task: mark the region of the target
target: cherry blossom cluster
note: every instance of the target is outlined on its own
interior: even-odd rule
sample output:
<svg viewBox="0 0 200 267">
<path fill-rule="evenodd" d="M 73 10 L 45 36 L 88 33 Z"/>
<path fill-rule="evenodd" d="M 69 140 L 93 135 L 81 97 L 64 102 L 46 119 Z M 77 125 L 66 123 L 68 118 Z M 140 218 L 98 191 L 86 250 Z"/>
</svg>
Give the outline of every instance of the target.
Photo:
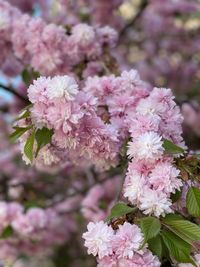
<svg viewBox="0 0 200 267">
<path fill-rule="evenodd" d="M 183 184 L 181 179 L 179 179 L 180 171 L 174 166 L 174 157 L 165 153 L 164 144 L 164 140 L 169 140 L 181 147 L 185 148 L 182 136 L 182 130 L 181 126 L 183 119 L 179 109 L 174 101 L 174 98 L 170 89 L 161 88 L 145 89 L 145 85 L 140 79 L 137 73 L 133 71 L 128 72 L 124 72 L 116 80 L 113 76 L 98 78 L 99 77 L 89 78 L 86 82 L 85 91 L 90 92 L 100 101 L 99 106 L 107 106 L 111 123 L 114 122 L 125 130 L 121 132 L 121 137 L 127 136 L 128 131 L 132 140 L 128 142 L 128 149 L 127 153 L 130 160 L 123 188 L 124 197 L 128 199 L 131 204 L 137 207 L 146 215 L 163 216 L 167 213 L 173 213 L 171 198 L 171 194 L 181 189 Z M 126 232 L 126 228 L 135 228 L 139 229 L 137 225 L 132 225 L 127 222 L 120 226 L 114 235 L 112 227 L 100 221 L 96 223 L 89 223 L 87 232 L 82 236 L 86 240 L 85 245 L 88 249 L 88 253 L 98 257 L 98 266 L 102 267 L 107 266 L 139 266 L 160 266 L 160 263 L 147 251 L 142 254 L 138 250 L 141 244 L 138 239 L 137 253 L 130 257 L 130 251 L 127 252 L 126 244 L 134 244 L 134 240 L 127 241 L 130 235 Z M 118 90 L 112 91 L 116 81 L 120 88 L 119 98 L 115 93 Z M 122 99 L 123 107 L 115 103 L 116 99 Z M 121 235 L 124 243 L 120 243 L 120 236 L 115 245 L 116 236 Z M 130 91 L 124 90 L 128 87 Z M 120 247 L 120 254 L 117 253 Z M 107 254 L 103 253 L 104 248 Z M 125 99 L 131 101 L 127 103 Z M 97 85 L 94 85 L 96 79 Z M 108 88 L 108 80 L 110 85 Z"/>
<path fill-rule="evenodd" d="M 1 46 L 2 51 L 1 58 L 2 69 L 9 70 L 13 63 L 19 74 L 25 65 L 29 64 L 37 71 L 41 74 L 46 75 L 69 73 L 79 68 L 79 63 L 86 65 L 85 76 L 88 72 L 96 70 L 102 72 L 103 68 L 100 59 L 104 51 L 104 47 L 114 47 L 117 41 L 117 32 L 108 26 L 102 27 L 102 28 L 90 26 L 84 23 L 77 24 L 71 28 L 69 33 L 67 33 L 65 28 L 52 23 L 48 24 L 41 18 L 34 18 L 26 14 L 22 14 L 17 8 L 13 7 L 6 2 L 1 0 L 0 5 L 1 22 L 0 26 Z M 89 62 L 95 62 L 91 65 Z"/>
<path fill-rule="evenodd" d="M 137 72 L 133 70 L 129 72 L 125 71 L 119 76 L 108 76 L 88 78 L 82 88 L 74 78 L 70 76 L 56 76 L 52 78 L 39 77 L 28 89 L 28 95 L 30 102 L 34 105 L 30 108 L 31 112 L 31 120 L 23 120 L 18 123 L 19 126 L 27 126 L 31 123 L 37 128 L 45 127 L 54 131 L 52 143 L 42 148 L 35 162 L 36 165 L 42 165 L 49 166 L 58 165 L 64 161 L 67 162 L 67 158 L 75 163 L 79 163 L 81 156 L 85 162 L 106 168 L 116 165 L 119 159 L 118 156 L 121 146 L 128 136 L 128 126 L 127 118 L 134 114 L 136 106 L 140 99 L 148 95 L 149 89 L 146 89 L 145 83 L 141 81 Z M 27 135 L 31 133 L 30 129 L 21 139 L 21 146 L 23 150 Z"/>
<path fill-rule="evenodd" d="M 117 230 L 113 230 L 111 226 L 109 226 L 102 221 L 96 223 L 90 222 L 87 227 L 88 231 L 82 235 L 85 240 L 85 245 L 88 249 L 88 253 L 98 257 L 98 267 L 130 267 L 136 266 L 147 267 L 159 267 L 160 263 L 156 256 L 153 256 L 151 252 L 146 248 L 140 249 L 144 240 L 141 232 L 139 227 L 126 222 L 122 225 L 119 225 L 119 228 Z"/>
<path fill-rule="evenodd" d="M 66 222 L 66 216 L 60 215 L 54 210 L 49 208 L 45 210 L 40 208 L 29 208 L 25 213 L 23 206 L 15 202 L 0 202 L 0 207 L 1 231 L 1 235 L 10 226 L 13 232 L 11 236 L 4 240 L 2 239 L 0 243 L 2 250 L 1 248 L 0 256 L 1 260 L 12 261 L 18 257 L 19 252 L 24 253 L 28 255 L 33 255 L 38 253 L 42 247 L 43 254 L 48 253 L 53 245 L 58 245 L 63 243 L 67 241 L 71 232 L 75 231 L 75 226 L 74 222 L 68 217 Z M 62 227 L 65 223 L 66 227 Z"/>
<path fill-rule="evenodd" d="M 29 88 L 28 93 L 29 99 L 33 105 L 31 109 L 31 122 L 38 128 L 46 127 L 53 130 L 52 144 L 45 146 L 38 155 L 36 161 L 48 166 L 57 165 L 65 159 L 67 161 L 64 155 L 68 154 L 68 160 L 79 162 L 80 156 L 94 164 L 105 168 L 114 165 L 118 162 L 118 154 L 123 143 L 130 135 L 132 140 L 128 145 L 128 155 L 131 160 L 129 165 L 124 187 L 124 195 L 132 204 L 136 205 L 147 214 L 159 215 L 171 212 L 170 194 L 181 188 L 183 182 L 178 178 L 179 172 L 173 165 L 173 157 L 164 154 L 163 140 L 167 139 L 180 146 L 184 146 L 181 124 L 183 119 L 172 95 L 171 90 L 162 88 L 146 89 L 145 84 L 140 79 L 136 71 L 132 70 L 129 72 L 123 71 L 120 77 L 108 76 L 88 78 L 82 90 L 76 81 L 71 76 L 56 76 L 52 78 L 39 77 Z M 28 132 L 21 139 L 22 151 L 26 140 Z"/>
<path fill-rule="evenodd" d="M 130 132 L 132 140 L 128 145 L 128 155 L 131 160 L 129 164 L 124 186 L 124 196 L 128 198 L 131 203 L 137 206 L 146 214 L 153 214 L 157 216 L 172 212 L 170 207 L 172 204 L 170 199 L 170 195 L 181 188 L 182 182 L 179 178 L 180 171 L 173 165 L 173 157 L 165 154 L 163 144 L 165 138 L 170 140 L 176 144 L 184 147 L 184 143 L 181 135 L 182 133 L 181 124 L 183 120 L 179 109 L 174 102 L 171 90 L 160 88 L 154 88 L 148 96 L 140 101 L 137 106 L 135 115 L 130 120 Z"/>
<path fill-rule="evenodd" d="M 185 145 L 182 136 L 182 126 L 183 118 L 170 89 L 160 88 L 152 88 L 142 81 L 136 70 L 124 71 L 119 75 L 99 76 L 89 77 L 85 80 L 81 81 L 69 75 L 49 77 L 41 77 L 33 81 L 28 90 L 28 97 L 31 104 L 29 108 L 30 116 L 18 121 L 16 126 L 29 127 L 28 131 L 20 137 L 20 143 L 25 161 L 31 163 L 24 153 L 27 140 L 34 131 L 45 128 L 53 132 L 51 141 L 40 150 L 33 162 L 37 168 L 42 169 L 55 167 L 62 168 L 70 163 L 89 168 L 93 165 L 99 170 L 108 169 L 121 164 L 120 157 L 124 143 L 127 148 L 128 162 L 128 168 L 123 187 L 123 195 L 132 205 L 136 207 L 146 215 L 153 215 L 157 217 L 164 216 L 168 213 L 173 213 L 173 208 L 180 209 L 172 205 L 171 195 L 180 190 L 184 183 L 179 178 L 180 172 L 175 165 L 175 156 L 165 153 L 164 142 L 169 141 L 185 149 Z M 134 224 L 127 222 L 122 223 L 117 230 L 100 221 L 105 218 L 112 204 L 112 195 L 109 191 L 108 205 L 106 210 L 101 209 L 101 199 L 106 197 L 106 188 L 111 186 L 114 190 L 113 182 L 109 181 L 104 184 L 94 186 L 82 203 L 82 215 L 89 220 L 96 221 L 96 223 L 89 222 L 88 232 L 83 235 L 88 253 L 97 256 L 98 267 L 113 266 L 139 266 L 160 266 L 158 259 L 146 248 L 140 249 L 144 241 L 139 228 Z M 26 215 L 16 218 L 13 227 L 17 232 L 18 223 L 25 223 L 28 218 L 29 210 Z M 133 247 L 134 242 L 135 237 L 138 243 Z M 33 151 L 37 151 L 37 146 L 33 146 Z M 120 184 L 116 181 L 116 187 Z"/>
<path fill-rule="evenodd" d="M 43 148 L 38 156 L 38 161 L 43 161 L 45 165 L 50 165 L 57 164 L 61 161 L 60 154 L 63 155 L 63 152 L 70 150 L 71 156 L 76 162 L 82 155 L 87 159 L 91 159 L 99 165 L 113 165 L 116 161 L 120 143 L 118 139 L 118 134 L 114 127 L 105 123 L 96 113 L 96 98 L 93 97 L 88 93 L 81 92 L 77 83 L 71 76 L 56 76 L 53 78 L 48 78 L 42 77 L 33 82 L 35 83 L 29 87 L 28 92 L 29 99 L 33 105 L 31 109 L 31 117 L 32 121 L 37 128 L 47 127 L 49 129 L 53 129 L 54 133 L 52 141 L 52 148 L 47 146 Z M 55 146 L 58 150 L 55 151 Z"/>
<path fill-rule="evenodd" d="M 90 77 L 85 81 L 85 85 L 83 91 L 91 93 L 95 97 L 97 98 L 97 103 L 99 107 L 98 112 L 109 119 L 112 125 L 120 131 L 120 137 L 123 138 L 128 137 L 128 131 L 129 127 L 127 119 L 132 116 L 135 112 L 136 107 L 139 101 L 140 100 L 148 95 L 150 88 L 147 84 L 140 79 L 138 72 L 134 70 L 128 71 L 123 71 L 120 76 L 114 76 L 114 75 L 98 77 L 99 76 Z M 107 107 L 107 115 L 106 112 L 105 107 Z"/>
</svg>

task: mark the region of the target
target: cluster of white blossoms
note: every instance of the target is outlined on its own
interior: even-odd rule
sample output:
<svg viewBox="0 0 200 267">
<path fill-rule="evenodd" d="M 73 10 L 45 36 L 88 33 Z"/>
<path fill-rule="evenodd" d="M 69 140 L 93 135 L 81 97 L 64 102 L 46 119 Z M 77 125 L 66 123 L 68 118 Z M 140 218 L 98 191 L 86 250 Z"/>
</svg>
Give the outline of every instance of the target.
<svg viewBox="0 0 200 267">
<path fill-rule="evenodd" d="M 164 145 L 164 139 L 167 139 L 176 144 L 184 148 L 181 125 L 183 119 L 178 108 L 173 99 L 174 98 L 170 89 L 158 88 L 154 88 L 147 97 L 139 101 L 135 114 L 129 119 L 131 140 L 128 144 L 128 155 L 130 160 L 124 186 L 124 195 L 132 204 L 137 206 L 145 214 L 150 214 L 158 216 L 173 212 L 171 208 L 172 203 L 170 197 L 172 192 L 174 193 L 181 188 L 183 182 L 179 178 L 180 171 L 176 169 L 173 163 L 173 156 L 165 154 Z"/>
<path fill-rule="evenodd" d="M 139 267 L 137 266 L 146 267 L 160 267 L 160 263 L 157 257 L 152 255 L 152 253 L 145 247 L 142 249 L 140 249 L 144 241 L 140 228 L 136 225 L 126 222 L 122 225 L 119 225 L 119 228 L 117 230 L 113 230 L 111 226 L 108 225 L 102 221 L 95 223 L 90 222 L 88 225 L 88 231 L 82 235 L 85 240 L 85 245 L 88 249 L 88 254 L 93 254 L 91 255 L 97 256 L 98 267 Z"/>
</svg>

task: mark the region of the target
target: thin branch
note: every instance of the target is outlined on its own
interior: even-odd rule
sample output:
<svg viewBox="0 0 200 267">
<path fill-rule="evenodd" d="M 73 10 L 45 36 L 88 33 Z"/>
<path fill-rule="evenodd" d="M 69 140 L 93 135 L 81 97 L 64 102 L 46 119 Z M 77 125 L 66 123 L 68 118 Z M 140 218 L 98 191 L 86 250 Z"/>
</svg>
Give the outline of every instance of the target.
<svg viewBox="0 0 200 267">
<path fill-rule="evenodd" d="M 131 19 L 133 20 L 129 20 L 131 21 L 127 23 L 122 29 L 119 34 L 119 38 L 121 39 L 125 34 L 128 29 L 137 22 L 137 21 L 142 15 L 148 4 L 148 0 L 144 0 L 140 3 L 142 4 L 140 5 L 138 13 Z"/>
<path fill-rule="evenodd" d="M 3 105 L 1 105 L 0 108 L 0 112 L 3 113 L 8 113 L 9 111 L 9 105 L 5 104 Z"/>
<path fill-rule="evenodd" d="M 21 100 L 28 103 L 28 99 L 12 88 L 13 87 L 6 86 L 0 83 L 0 88 L 12 94 L 17 97 Z"/>
</svg>

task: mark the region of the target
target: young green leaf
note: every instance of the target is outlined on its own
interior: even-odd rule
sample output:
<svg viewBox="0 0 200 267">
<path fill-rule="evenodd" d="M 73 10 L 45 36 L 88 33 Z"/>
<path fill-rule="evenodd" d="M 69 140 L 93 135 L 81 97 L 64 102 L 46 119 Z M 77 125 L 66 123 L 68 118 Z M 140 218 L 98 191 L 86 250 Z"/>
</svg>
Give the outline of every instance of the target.
<svg viewBox="0 0 200 267">
<path fill-rule="evenodd" d="M 30 129 L 31 129 L 32 126 L 27 126 L 29 127 L 12 127 L 16 130 L 9 136 L 11 142 L 14 142 L 20 137 L 27 131 Z"/>
<path fill-rule="evenodd" d="M 33 131 L 29 137 L 28 138 L 25 144 L 24 148 L 24 152 L 27 157 L 30 161 L 31 163 L 33 160 L 33 151 L 35 136 L 35 132 L 33 129 Z"/>
<path fill-rule="evenodd" d="M 27 110 L 22 111 L 21 115 L 18 117 L 17 117 L 15 121 L 19 121 L 19 120 L 28 118 L 30 116 L 30 112 L 27 108 Z"/>
<path fill-rule="evenodd" d="M 144 235 L 144 241 L 146 242 L 150 239 L 156 236 L 160 232 L 161 226 L 160 222 L 157 218 L 153 217 L 148 217 L 140 219 L 140 227 Z"/>
<path fill-rule="evenodd" d="M 51 142 L 52 134 L 53 136 L 53 131 L 54 130 L 50 129 L 43 127 L 42 129 L 38 129 L 35 134 L 35 138 L 37 142 L 37 147 L 36 156 L 37 156 L 41 148 L 50 143 Z"/>
<path fill-rule="evenodd" d="M 184 149 L 176 145 L 172 142 L 170 140 L 164 139 L 163 142 L 163 146 L 165 150 L 166 153 L 171 154 L 180 154 L 184 153 Z"/>
<path fill-rule="evenodd" d="M 164 219 L 163 220 L 164 224 L 170 227 L 171 230 L 184 239 L 190 241 L 188 240 L 195 241 L 200 241 L 200 227 L 197 225 L 189 221 L 181 219 L 172 219 L 166 218 Z"/>
<path fill-rule="evenodd" d="M 28 69 L 24 69 L 21 74 L 22 78 L 24 82 L 27 86 L 31 84 L 30 83 L 33 81 L 31 80 L 37 79 L 40 75 L 41 74 L 33 69 L 29 70 Z"/>
<path fill-rule="evenodd" d="M 188 190 L 186 200 L 186 206 L 189 213 L 190 214 L 195 217 L 200 218 L 200 189 L 193 187 L 192 187 Z"/>
<path fill-rule="evenodd" d="M 163 221 L 167 221 L 178 220 L 182 220 L 183 218 L 183 216 L 179 214 L 168 214 L 164 217 L 166 218 L 163 218 Z"/>
<path fill-rule="evenodd" d="M 13 234 L 13 229 L 10 225 L 6 227 L 3 231 L 1 235 L 1 238 L 4 239 L 5 239 L 12 236 Z"/>
<path fill-rule="evenodd" d="M 26 69 L 24 69 L 21 74 L 22 78 L 22 79 L 26 85 L 29 85 L 31 81 L 31 76 L 28 70 Z"/>
<path fill-rule="evenodd" d="M 107 219 L 105 220 L 107 221 L 111 220 L 111 219 L 123 216 L 127 214 L 135 211 L 136 209 L 136 208 L 128 206 L 126 203 L 120 202 L 116 204 L 112 207 L 111 212 Z"/>
<path fill-rule="evenodd" d="M 176 190 L 174 194 L 173 192 L 170 197 L 172 201 L 172 203 L 173 203 L 177 202 L 180 198 L 182 194 L 182 189 L 180 190 Z"/>
<path fill-rule="evenodd" d="M 191 263 L 195 266 L 196 266 L 193 260 L 190 256 L 191 250 L 191 246 L 183 240 L 173 233 L 169 231 L 165 230 L 164 229 L 161 233 L 162 238 L 167 248 L 168 248 L 171 259 L 174 260 L 174 259 L 180 263 Z"/>
<path fill-rule="evenodd" d="M 157 235 L 157 236 L 149 240 L 148 241 L 148 247 L 152 252 L 153 254 L 158 256 L 159 259 L 161 259 L 163 255 L 163 247 L 162 240 L 160 236 L 161 235 Z"/>
<path fill-rule="evenodd" d="M 39 72 L 34 70 L 34 68 L 32 71 L 32 75 L 33 79 L 36 79 L 40 77 L 41 76 Z"/>
<path fill-rule="evenodd" d="M 25 210 L 29 210 L 28 209 L 37 207 L 44 208 L 44 206 L 41 202 L 41 200 L 31 200 L 24 202 L 24 205 L 23 203 Z"/>
</svg>

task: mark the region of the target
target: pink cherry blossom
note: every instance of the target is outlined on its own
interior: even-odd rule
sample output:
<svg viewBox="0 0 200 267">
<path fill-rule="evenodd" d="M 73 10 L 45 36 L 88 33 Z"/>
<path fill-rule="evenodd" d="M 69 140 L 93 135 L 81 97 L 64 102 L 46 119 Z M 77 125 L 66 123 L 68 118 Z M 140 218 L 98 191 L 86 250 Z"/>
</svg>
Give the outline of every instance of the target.
<svg viewBox="0 0 200 267">
<path fill-rule="evenodd" d="M 114 232 L 111 227 L 106 225 L 103 221 L 98 221 L 100 222 L 94 223 L 90 222 L 87 227 L 88 231 L 82 235 L 85 240 L 85 245 L 88 249 L 88 253 L 93 255 L 96 256 L 98 255 L 100 259 L 111 254 L 113 250 L 112 245 L 112 241 L 114 234 Z"/>
<path fill-rule="evenodd" d="M 123 225 L 120 225 L 118 230 L 114 238 L 113 239 L 113 248 L 115 252 L 115 256 L 116 254 L 119 258 L 122 257 L 132 259 L 134 258 L 134 253 L 138 250 L 141 245 L 143 241 L 143 237 L 141 232 L 138 226 L 129 224 L 125 222 Z"/>
</svg>

